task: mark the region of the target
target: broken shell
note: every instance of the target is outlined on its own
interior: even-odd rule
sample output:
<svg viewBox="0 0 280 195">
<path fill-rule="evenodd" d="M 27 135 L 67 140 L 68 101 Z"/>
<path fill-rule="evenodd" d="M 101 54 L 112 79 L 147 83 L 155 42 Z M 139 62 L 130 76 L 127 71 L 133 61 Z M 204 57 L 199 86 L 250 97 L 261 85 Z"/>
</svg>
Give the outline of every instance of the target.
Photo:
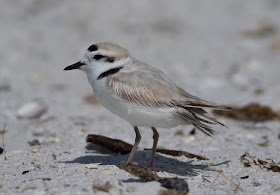
<svg viewBox="0 0 280 195">
<path fill-rule="evenodd" d="M 47 108 L 47 105 L 41 100 L 34 100 L 24 105 L 18 110 L 17 114 L 18 118 L 25 118 L 30 119 L 39 118 L 42 114 L 46 112 Z"/>
</svg>

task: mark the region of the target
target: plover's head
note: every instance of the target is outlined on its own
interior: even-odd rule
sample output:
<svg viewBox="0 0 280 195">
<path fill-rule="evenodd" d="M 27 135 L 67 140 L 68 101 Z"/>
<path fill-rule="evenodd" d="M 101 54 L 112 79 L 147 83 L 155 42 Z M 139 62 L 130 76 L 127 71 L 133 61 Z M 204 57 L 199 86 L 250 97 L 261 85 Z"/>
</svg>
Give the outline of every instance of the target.
<svg viewBox="0 0 280 195">
<path fill-rule="evenodd" d="M 64 70 L 68 70 L 79 69 L 86 73 L 93 72 L 102 72 L 110 69 L 119 67 L 126 63 L 130 58 L 128 51 L 125 49 L 116 44 L 112 43 L 105 42 L 103 43 L 97 43 L 90 46 L 87 50 L 82 59 L 78 62 L 72 65 L 66 67 Z"/>
</svg>

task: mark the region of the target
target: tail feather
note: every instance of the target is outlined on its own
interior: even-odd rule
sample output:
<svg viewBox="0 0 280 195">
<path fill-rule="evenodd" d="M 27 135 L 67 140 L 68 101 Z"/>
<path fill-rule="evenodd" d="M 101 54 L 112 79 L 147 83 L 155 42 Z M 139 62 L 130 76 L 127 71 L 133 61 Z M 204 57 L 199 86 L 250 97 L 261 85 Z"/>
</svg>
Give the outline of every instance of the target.
<svg viewBox="0 0 280 195">
<path fill-rule="evenodd" d="M 187 121 L 194 126 L 204 133 L 209 136 L 212 136 L 215 132 L 211 127 L 207 125 L 202 123 L 203 122 L 207 121 L 205 119 L 201 120 L 197 119 L 200 117 L 197 118 L 192 115 L 188 113 L 183 111 L 183 112 L 178 111 L 178 114 Z M 213 123 L 209 121 L 205 122 L 210 124 Z"/>
<path fill-rule="evenodd" d="M 215 131 L 208 126 L 207 127 L 197 126 L 199 125 L 194 125 L 195 127 L 205 134 L 211 137 L 212 137 L 213 134 L 214 136 Z"/>
<path fill-rule="evenodd" d="M 217 110 L 223 110 L 230 111 L 234 111 L 234 109 L 228 106 L 213 104 L 215 103 L 211 104 L 210 105 L 210 101 L 209 104 L 202 103 L 198 102 L 192 102 L 188 104 L 185 104 L 184 107 L 187 108 L 211 108 Z"/>
<path fill-rule="evenodd" d="M 215 131 L 209 126 L 203 123 L 211 124 L 210 125 L 218 124 L 227 128 L 229 127 L 225 126 L 225 125 L 209 115 L 203 108 L 209 108 L 217 110 L 235 111 L 236 110 L 232 108 L 227 106 L 220 105 L 207 101 L 198 98 L 194 96 L 189 96 L 191 95 L 187 94 L 185 96 L 188 101 L 180 102 L 176 101 L 172 102 L 174 106 L 178 107 L 179 108 L 183 108 L 183 111 L 182 109 L 178 110 L 178 114 L 187 121 L 194 126 L 200 130 L 204 133 L 210 136 L 214 134 Z"/>
<path fill-rule="evenodd" d="M 197 119 L 203 122 L 213 125 L 214 124 L 218 124 L 216 122 L 212 122 L 204 119 L 196 115 L 197 114 L 192 113 L 193 116 Z"/>
<path fill-rule="evenodd" d="M 178 111 L 179 115 L 181 116 L 191 124 L 204 133 L 209 136 L 212 136 L 215 132 L 211 127 L 203 123 L 211 124 L 210 125 L 218 124 L 227 128 L 229 128 L 214 118 L 212 117 L 203 109 L 202 108 L 184 107 L 185 111 Z M 204 118 L 202 118 L 198 116 L 202 116 Z"/>
<path fill-rule="evenodd" d="M 201 108 L 187 108 L 185 109 L 192 113 L 195 113 L 208 119 L 215 122 L 213 123 L 215 124 L 219 124 L 227 128 L 229 128 L 222 123 L 217 120 L 209 115 L 206 111 Z"/>
</svg>

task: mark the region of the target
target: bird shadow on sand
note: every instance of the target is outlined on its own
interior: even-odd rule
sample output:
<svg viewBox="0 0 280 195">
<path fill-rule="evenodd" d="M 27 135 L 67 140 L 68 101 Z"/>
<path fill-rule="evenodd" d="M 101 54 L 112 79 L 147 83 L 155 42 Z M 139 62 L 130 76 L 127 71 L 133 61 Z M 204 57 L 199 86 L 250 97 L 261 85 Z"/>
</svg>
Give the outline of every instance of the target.
<svg viewBox="0 0 280 195">
<path fill-rule="evenodd" d="M 170 157 L 166 155 L 159 154 L 155 156 L 154 163 L 154 170 L 158 172 L 160 171 L 181 176 L 196 176 L 205 171 L 212 171 L 208 166 L 203 160 L 199 161 L 190 159 L 188 162 L 181 161 L 171 156 Z M 129 154 L 123 155 L 114 153 L 102 147 L 95 145 L 91 144 L 86 147 L 88 155 L 79 157 L 70 161 L 61 161 L 61 163 L 76 163 L 83 164 L 100 163 L 100 165 L 114 165 L 118 167 L 120 166 L 120 162 L 125 162 L 128 158 Z M 149 159 L 152 152 L 144 151 L 139 150 L 135 154 L 133 160 L 135 162 L 142 166 L 149 166 Z M 211 164 L 211 166 L 218 166 L 223 164 L 227 164 L 231 161 L 226 161 L 216 164 Z"/>
</svg>

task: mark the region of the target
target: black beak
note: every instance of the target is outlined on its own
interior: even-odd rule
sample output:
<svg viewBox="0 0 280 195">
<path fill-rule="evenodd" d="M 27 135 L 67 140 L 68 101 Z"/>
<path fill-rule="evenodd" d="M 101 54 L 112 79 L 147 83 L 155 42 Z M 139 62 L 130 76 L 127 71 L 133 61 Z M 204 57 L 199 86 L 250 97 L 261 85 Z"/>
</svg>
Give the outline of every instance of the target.
<svg viewBox="0 0 280 195">
<path fill-rule="evenodd" d="M 84 63 L 79 61 L 79 62 L 76 63 L 66 67 L 64 70 L 69 70 L 78 69 L 82 66 L 86 64 Z"/>
</svg>

